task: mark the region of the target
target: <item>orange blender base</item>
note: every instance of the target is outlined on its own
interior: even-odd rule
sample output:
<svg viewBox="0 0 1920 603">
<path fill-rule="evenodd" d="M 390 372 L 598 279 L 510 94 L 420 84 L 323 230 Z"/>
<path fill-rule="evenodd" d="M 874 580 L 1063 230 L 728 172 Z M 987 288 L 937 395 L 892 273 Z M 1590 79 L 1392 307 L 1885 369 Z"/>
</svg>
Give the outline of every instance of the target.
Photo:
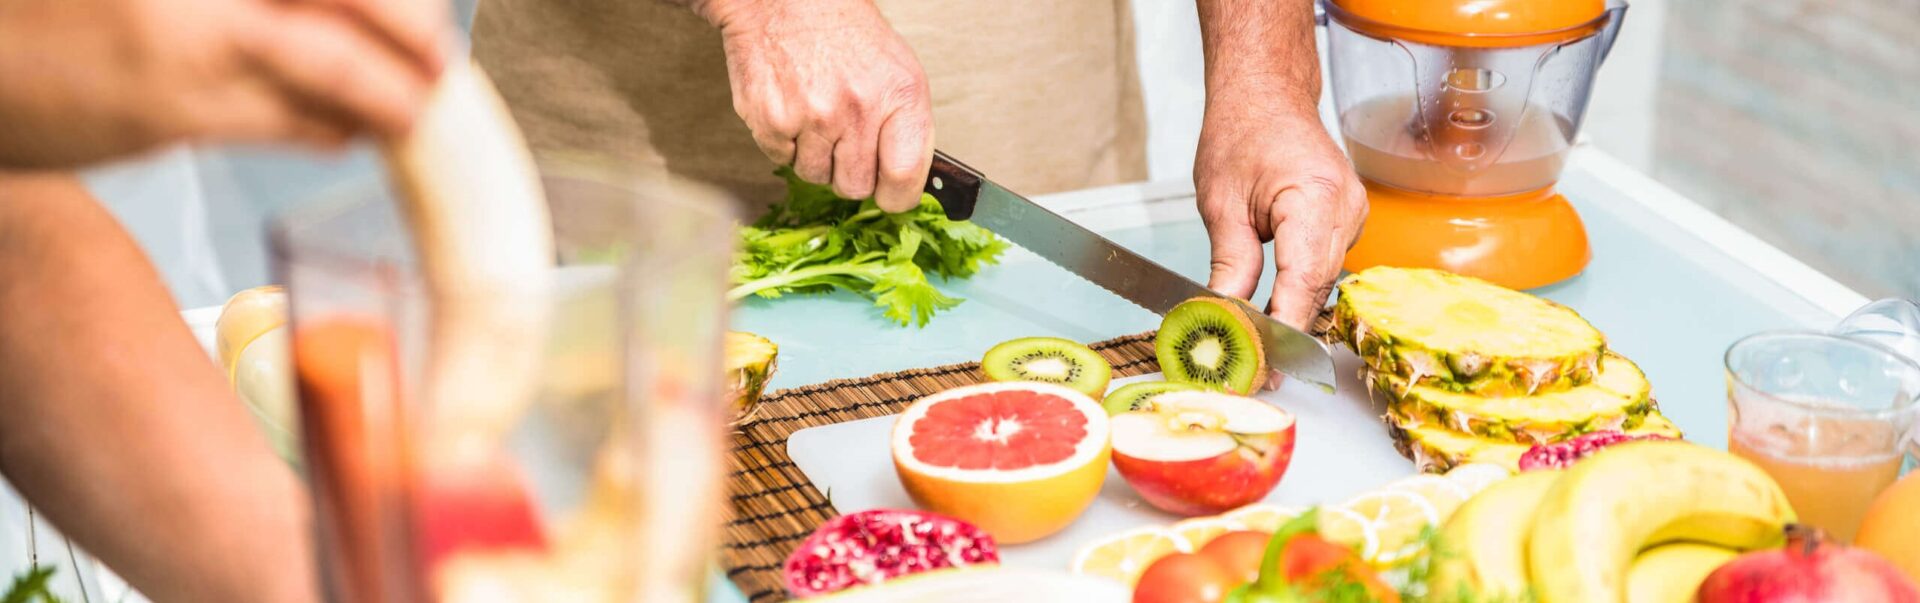
<svg viewBox="0 0 1920 603">
<path fill-rule="evenodd" d="M 1556 283 L 1581 273 L 1591 256 L 1583 224 L 1571 205 L 1550 187 L 1509 196 L 1465 198 L 1420 194 L 1366 182 L 1371 207 L 1363 232 L 1346 257 L 1344 268 L 1352 273 L 1375 265 L 1436 268 L 1480 278 L 1513 289 L 1528 289 Z"/>
</svg>

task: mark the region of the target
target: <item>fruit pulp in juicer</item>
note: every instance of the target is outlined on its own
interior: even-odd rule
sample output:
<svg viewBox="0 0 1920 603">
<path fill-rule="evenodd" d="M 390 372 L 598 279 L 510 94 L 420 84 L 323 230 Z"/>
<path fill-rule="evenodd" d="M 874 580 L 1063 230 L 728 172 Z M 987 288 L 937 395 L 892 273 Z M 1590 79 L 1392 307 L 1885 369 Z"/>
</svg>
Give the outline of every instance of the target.
<svg viewBox="0 0 1920 603">
<path fill-rule="evenodd" d="M 1341 123 L 1350 156 L 1359 175 L 1371 181 L 1401 189 L 1429 194 L 1471 196 L 1497 196 L 1548 188 L 1558 179 L 1573 137 L 1573 125 L 1544 106 L 1528 105 L 1511 131 L 1510 141 L 1455 135 L 1443 138 L 1447 143 L 1432 143 L 1418 121 L 1421 117 L 1414 109 L 1415 97 L 1410 94 L 1369 99 L 1342 112 Z M 1472 169 L 1442 161 L 1436 154 L 1451 153 L 1464 160 L 1492 156 Z"/>
<path fill-rule="evenodd" d="M 1752 421 L 1734 425 L 1729 434 L 1729 451 L 1758 465 L 1781 486 L 1802 523 L 1815 525 L 1839 540 L 1851 542 L 1874 497 L 1893 482 L 1898 475 L 1903 455 L 1898 448 L 1894 425 L 1882 419 L 1815 416 L 1802 416 L 1780 420 Z"/>
</svg>

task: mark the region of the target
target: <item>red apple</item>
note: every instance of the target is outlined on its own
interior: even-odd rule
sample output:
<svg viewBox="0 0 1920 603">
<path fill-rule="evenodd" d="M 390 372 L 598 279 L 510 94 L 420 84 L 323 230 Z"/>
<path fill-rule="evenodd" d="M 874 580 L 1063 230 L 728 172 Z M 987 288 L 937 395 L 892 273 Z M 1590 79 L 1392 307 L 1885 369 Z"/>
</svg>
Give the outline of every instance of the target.
<svg viewBox="0 0 1920 603">
<path fill-rule="evenodd" d="M 1920 603 L 1920 589 L 1888 561 L 1866 550 L 1827 542 L 1819 531 L 1808 527 L 1793 525 L 1788 527 L 1786 545 L 1782 548 L 1747 553 L 1719 567 L 1704 580 L 1696 594 L 1700 603 L 1808 603 L 1845 602 Z"/>
<path fill-rule="evenodd" d="M 1289 465 L 1295 441 L 1295 418 L 1287 411 L 1255 399 L 1215 392 L 1174 392 L 1155 397 L 1153 408 L 1123 413 L 1111 419 L 1112 458 L 1121 475 L 1150 504 L 1168 512 L 1186 516 L 1218 514 L 1260 500 L 1277 485 Z"/>
</svg>

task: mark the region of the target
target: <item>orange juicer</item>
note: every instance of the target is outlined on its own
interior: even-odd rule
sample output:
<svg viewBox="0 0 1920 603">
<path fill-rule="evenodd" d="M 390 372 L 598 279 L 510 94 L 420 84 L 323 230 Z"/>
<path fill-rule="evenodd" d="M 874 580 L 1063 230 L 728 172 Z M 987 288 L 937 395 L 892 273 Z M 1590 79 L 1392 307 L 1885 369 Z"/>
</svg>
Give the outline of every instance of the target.
<svg viewBox="0 0 1920 603">
<path fill-rule="evenodd" d="M 1378 265 L 1438 268 L 1522 289 L 1552 284 L 1581 273 L 1591 256 L 1584 227 L 1574 209 L 1554 188 L 1584 116 L 1594 77 L 1617 33 L 1627 7 L 1622 0 L 1324 0 L 1329 42 L 1329 80 L 1348 152 L 1368 191 L 1371 208 L 1365 227 L 1344 265 L 1351 272 Z"/>
</svg>

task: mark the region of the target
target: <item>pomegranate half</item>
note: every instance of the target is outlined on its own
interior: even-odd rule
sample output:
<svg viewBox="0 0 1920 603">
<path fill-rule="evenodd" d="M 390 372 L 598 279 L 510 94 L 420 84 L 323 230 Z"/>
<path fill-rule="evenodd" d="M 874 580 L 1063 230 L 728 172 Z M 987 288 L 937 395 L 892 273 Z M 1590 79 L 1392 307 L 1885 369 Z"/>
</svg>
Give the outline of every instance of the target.
<svg viewBox="0 0 1920 603">
<path fill-rule="evenodd" d="M 877 584 L 901 576 L 938 569 L 998 563 L 999 558 L 995 539 L 976 526 L 953 518 L 920 511 L 877 509 L 840 516 L 823 524 L 788 556 L 783 565 L 785 586 L 792 595 L 802 598 L 836 592 L 858 586 Z"/>
</svg>

